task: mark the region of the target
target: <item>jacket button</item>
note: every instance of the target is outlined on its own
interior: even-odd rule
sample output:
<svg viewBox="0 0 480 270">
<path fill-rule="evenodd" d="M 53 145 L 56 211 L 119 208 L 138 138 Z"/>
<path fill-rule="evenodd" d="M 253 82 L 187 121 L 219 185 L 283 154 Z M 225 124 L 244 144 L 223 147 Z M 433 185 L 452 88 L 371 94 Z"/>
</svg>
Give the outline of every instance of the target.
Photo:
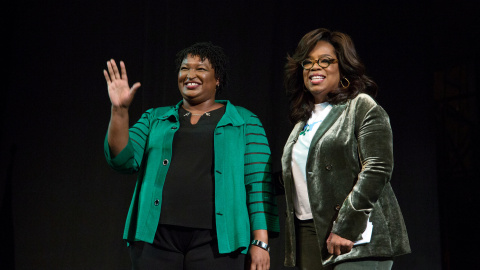
<svg viewBox="0 0 480 270">
<path fill-rule="evenodd" d="M 168 159 L 165 159 L 163 162 L 163 164 L 164 166 L 168 164 Z"/>
<path fill-rule="evenodd" d="M 326 170 L 330 171 L 331 170 L 333 166 L 329 164 L 329 165 L 326 166 Z"/>
<path fill-rule="evenodd" d="M 337 204 L 334 209 L 337 211 L 341 210 L 340 209 L 340 206 L 341 205 Z"/>
<path fill-rule="evenodd" d="M 154 205 L 157 206 L 159 205 L 159 200 L 157 199 L 154 201 Z"/>
</svg>

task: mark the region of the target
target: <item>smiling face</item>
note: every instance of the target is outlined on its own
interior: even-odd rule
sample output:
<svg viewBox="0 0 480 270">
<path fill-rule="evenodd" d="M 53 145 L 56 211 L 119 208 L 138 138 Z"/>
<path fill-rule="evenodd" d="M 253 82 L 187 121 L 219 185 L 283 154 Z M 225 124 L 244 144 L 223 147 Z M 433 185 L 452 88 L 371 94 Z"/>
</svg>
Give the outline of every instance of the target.
<svg viewBox="0 0 480 270">
<path fill-rule="evenodd" d="M 207 58 L 202 61 L 200 57 L 189 55 L 182 61 L 178 75 L 178 86 L 182 96 L 187 103 L 194 104 L 199 104 L 208 101 L 214 101 L 215 99 L 216 88 L 220 81 L 215 76 L 215 71 Z"/>
<path fill-rule="evenodd" d="M 338 86 L 340 79 L 340 75 L 338 63 L 332 63 L 326 68 L 322 68 L 316 62 L 310 70 L 303 69 L 303 73 L 304 85 L 310 92 L 314 96 L 316 104 L 321 103 L 326 101 L 327 94 L 338 88 Z M 311 60 L 316 60 L 320 59 L 320 61 L 325 60 L 337 59 L 334 47 L 329 42 L 323 41 L 319 41 L 316 45 L 310 52 L 307 58 Z"/>
</svg>

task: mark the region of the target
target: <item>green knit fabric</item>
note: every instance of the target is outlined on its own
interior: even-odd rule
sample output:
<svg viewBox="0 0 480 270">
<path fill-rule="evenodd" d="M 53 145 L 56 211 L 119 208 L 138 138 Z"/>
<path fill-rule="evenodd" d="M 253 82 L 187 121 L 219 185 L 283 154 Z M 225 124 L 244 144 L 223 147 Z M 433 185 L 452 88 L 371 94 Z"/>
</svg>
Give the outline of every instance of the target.
<svg viewBox="0 0 480 270">
<path fill-rule="evenodd" d="M 220 253 L 229 253 L 239 249 L 245 254 L 249 247 L 251 231 L 262 229 L 279 232 L 278 214 L 271 177 L 270 150 L 263 126 L 256 115 L 244 108 L 232 105 L 229 101 L 216 101 L 226 105 L 226 112 L 219 122 L 214 132 L 215 219 Z M 106 137 L 104 144 L 106 160 L 111 167 L 120 173 L 138 173 L 137 182 L 128 214 L 123 238 L 128 241 L 141 241 L 152 243 L 160 216 L 163 187 L 172 154 L 172 143 L 175 131 L 179 128 L 178 109 L 183 102 L 179 102 L 176 106 L 151 109 L 145 112 L 140 119 L 129 131 L 130 138 L 128 144 L 116 157 L 112 158 Z M 189 166 L 186 160 L 184 166 Z"/>
</svg>

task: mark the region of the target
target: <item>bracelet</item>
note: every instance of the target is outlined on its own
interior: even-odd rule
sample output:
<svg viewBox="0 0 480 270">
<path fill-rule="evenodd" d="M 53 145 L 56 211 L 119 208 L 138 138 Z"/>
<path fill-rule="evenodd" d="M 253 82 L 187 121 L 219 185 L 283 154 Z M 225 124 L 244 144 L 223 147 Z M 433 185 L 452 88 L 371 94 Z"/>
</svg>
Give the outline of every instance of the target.
<svg viewBox="0 0 480 270">
<path fill-rule="evenodd" d="M 259 240 L 253 240 L 251 243 L 251 245 L 254 245 L 259 247 L 267 251 L 268 252 L 270 252 L 270 246 L 267 244 Z"/>
</svg>

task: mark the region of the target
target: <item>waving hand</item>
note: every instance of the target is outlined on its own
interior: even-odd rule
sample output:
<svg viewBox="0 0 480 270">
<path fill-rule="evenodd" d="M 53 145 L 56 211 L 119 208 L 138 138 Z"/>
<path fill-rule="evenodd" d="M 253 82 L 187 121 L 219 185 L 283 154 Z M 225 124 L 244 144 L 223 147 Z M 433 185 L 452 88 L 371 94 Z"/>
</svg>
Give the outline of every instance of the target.
<svg viewBox="0 0 480 270">
<path fill-rule="evenodd" d="M 109 96 L 113 107 L 128 108 L 130 105 L 136 92 L 141 84 L 138 82 L 136 83 L 130 88 L 128 83 L 128 79 L 124 62 L 120 60 L 120 72 L 115 62 L 113 59 L 112 59 L 107 62 L 108 72 L 105 69 L 103 72 L 107 83 Z"/>
</svg>

